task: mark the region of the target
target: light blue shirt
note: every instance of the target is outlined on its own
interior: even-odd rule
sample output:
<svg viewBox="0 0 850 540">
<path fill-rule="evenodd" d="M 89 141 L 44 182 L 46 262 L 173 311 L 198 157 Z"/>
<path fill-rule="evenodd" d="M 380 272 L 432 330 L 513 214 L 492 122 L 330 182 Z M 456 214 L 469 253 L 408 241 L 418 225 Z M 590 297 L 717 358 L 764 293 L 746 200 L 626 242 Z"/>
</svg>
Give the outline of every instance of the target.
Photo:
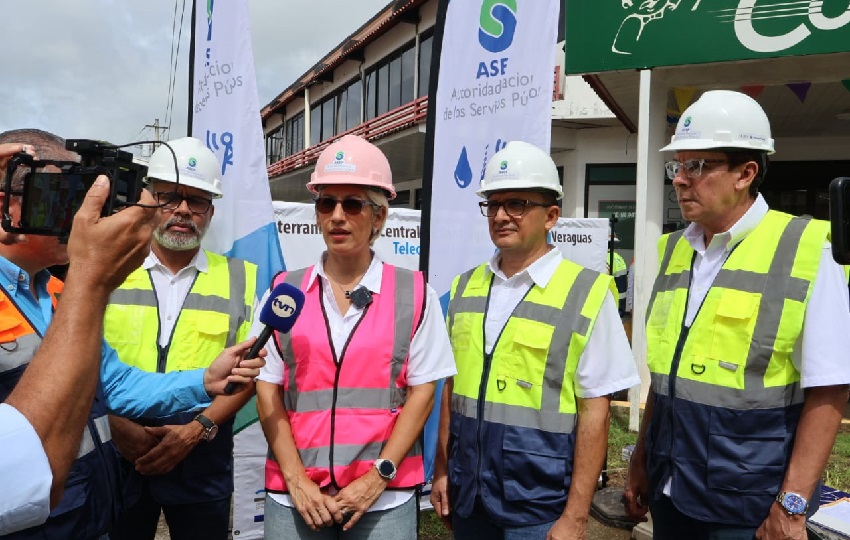
<svg viewBox="0 0 850 540">
<path fill-rule="evenodd" d="M 106 408 L 116 415 L 132 418 L 167 416 L 179 412 L 207 406 L 211 399 L 203 387 L 203 369 L 181 372 L 171 372 L 167 374 L 149 373 L 127 365 L 120 361 L 115 350 L 103 340 L 100 375 Z M 37 301 L 30 292 L 31 283 L 28 274 L 16 265 L 0 256 L 0 283 L 6 295 L 11 298 L 39 334 L 43 336 L 53 317 L 52 301 L 46 287 L 51 274 L 44 269 L 35 275 L 35 286 L 38 293 Z"/>
<path fill-rule="evenodd" d="M 43 523 L 49 515 L 49 502 L 52 473 L 41 442 L 32 426 L 24 416 L 11 406 L 0 403 L 0 449 L 0 469 L 2 473 L 4 486 L 0 493 L 0 536 L 2 536 Z"/>
</svg>

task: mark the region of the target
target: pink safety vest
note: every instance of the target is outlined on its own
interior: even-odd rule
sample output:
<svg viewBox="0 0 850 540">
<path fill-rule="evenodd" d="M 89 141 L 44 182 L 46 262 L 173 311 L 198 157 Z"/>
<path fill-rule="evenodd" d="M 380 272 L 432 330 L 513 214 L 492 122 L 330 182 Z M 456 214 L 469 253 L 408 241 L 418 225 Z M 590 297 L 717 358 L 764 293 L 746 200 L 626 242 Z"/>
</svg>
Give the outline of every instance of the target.
<svg viewBox="0 0 850 540">
<path fill-rule="evenodd" d="M 308 290 L 307 283 L 313 268 L 277 275 L 272 287 L 284 281 L 305 290 L 305 303 L 299 318 L 289 334 L 275 333 L 275 340 L 284 362 L 283 402 L 287 410 L 293 436 L 308 477 L 321 487 L 332 485 L 342 488 L 369 471 L 386 443 L 406 400 L 408 354 L 412 338 L 422 319 L 425 299 L 425 284 L 423 274 L 383 264 L 381 289 L 366 308 L 336 362 L 330 340 L 330 330 L 321 300 L 322 280 L 317 278 Z M 410 488 L 424 483 L 424 467 L 421 443 L 419 439 L 398 467 L 396 478 L 388 484 L 388 488 Z M 273 453 L 269 449 L 265 472 L 266 490 L 272 492 L 288 492 L 287 486 Z"/>
</svg>

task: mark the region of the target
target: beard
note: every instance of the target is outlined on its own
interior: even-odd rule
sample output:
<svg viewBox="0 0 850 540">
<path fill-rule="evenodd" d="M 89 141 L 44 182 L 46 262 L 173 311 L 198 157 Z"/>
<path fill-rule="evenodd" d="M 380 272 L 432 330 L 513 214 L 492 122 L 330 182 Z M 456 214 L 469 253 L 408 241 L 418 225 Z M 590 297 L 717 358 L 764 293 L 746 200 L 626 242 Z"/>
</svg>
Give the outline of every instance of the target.
<svg viewBox="0 0 850 540">
<path fill-rule="evenodd" d="M 155 229 L 153 235 L 155 240 L 164 248 L 175 251 L 186 251 L 198 248 L 207 228 L 201 229 L 190 219 L 184 219 L 176 217 L 172 217 Z M 170 230 L 170 227 L 176 225 L 189 228 L 191 231 L 185 232 Z"/>
</svg>

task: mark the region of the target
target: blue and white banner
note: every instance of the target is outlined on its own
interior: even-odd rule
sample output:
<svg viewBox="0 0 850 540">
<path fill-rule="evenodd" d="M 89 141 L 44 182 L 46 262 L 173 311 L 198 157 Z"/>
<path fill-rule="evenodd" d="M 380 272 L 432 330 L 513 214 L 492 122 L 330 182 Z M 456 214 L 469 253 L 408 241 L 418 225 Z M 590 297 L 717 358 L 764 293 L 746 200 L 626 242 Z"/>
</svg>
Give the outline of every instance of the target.
<svg viewBox="0 0 850 540">
<path fill-rule="evenodd" d="M 560 0 L 480 0 L 476 1 L 449 1 L 446 15 L 436 100 L 433 173 L 431 184 L 431 210 L 429 236 L 429 280 L 441 297 L 448 294 L 453 277 L 491 258 L 494 248 L 489 236 L 486 219 L 480 215 L 477 204 L 481 200 L 476 194 L 487 161 L 510 140 L 519 140 L 528 142 L 548 151 L 551 137 L 551 104 Z"/>
<path fill-rule="evenodd" d="M 221 162 L 224 198 L 215 201 L 215 214 L 203 243 L 206 249 L 256 263 L 259 267 L 258 291 L 264 290 L 275 273 L 283 268 L 283 260 L 278 243 L 265 159 L 265 150 L 257 91 L 247 1 L 199 1 L 195 22 L 195 43 L 192 135 L 204 141 Z"/>
<path fill-rule="evenodd" d="M 259 295 L 269 286 L 272 276 L 284 267 L 276 227 L 269 186 L 251 40 L 248 1 L 199 2 L 194 24 L 195 43 L 192 135 L 205 142 L 221 161 L 224 197 L 215 201 L 215 214 L 204 240 L 205 249 L 256 263 L 259 267 L 257 290 Z M 263 499 L 262 482 L 266 443 L 256 419 L 256 408 L 253 400 L 237 415 L 234 448 L 234 471 L 235 483 L 233 524 L 234 536 L 248 539 L 263 538 Z"/>
</svg>

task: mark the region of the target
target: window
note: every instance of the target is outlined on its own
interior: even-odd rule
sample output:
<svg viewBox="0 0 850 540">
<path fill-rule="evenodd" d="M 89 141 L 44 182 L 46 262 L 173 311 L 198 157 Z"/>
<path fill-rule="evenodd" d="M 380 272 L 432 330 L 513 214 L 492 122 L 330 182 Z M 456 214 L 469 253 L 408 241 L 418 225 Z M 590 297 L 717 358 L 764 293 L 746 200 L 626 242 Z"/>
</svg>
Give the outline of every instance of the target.
<svg viewBox="0 0 850 540">
<path fill-rule="evenodd" d="M 366 74 L 366 90 L 367 94 L 366 97 L 365 116 L 364 120 L 369 120 L 375 117 L 375 113 L 377 100 L 377 73 L 373 71 Z"/>
<path fill-rule="evenodd" d="M 377 89 L 377 95 L 376 112 L 375 116 L 379 116 L 389 111 L 388 105 L 389 85 L 390 77 L 389 64 L 385 64 L 378 70 Z"/>
<path fill-rule="evenodd" d="M 312 106 L 311 111 L 311 125 L 310 142 L 311 146 L 338 135 L 355 127 L 361 123 L 362 82 L 358 78 Z"/>
<path fill-rule="evenodd" d="M 352 129 L 361 123 L 362 82 L 359 78 L 348 85 L 339 95 L 339 121 L 337 133 L 341 133 Z"/>
<path fill-rule="evenodd" d="M 416 97 L 414 85 L 415 65 L 415 51 L 414 42 L 411 42 L 384 59 L 366 74 L 366 120 L 371 119 L 413 101 Z"/>
<path fill-rule="evenodd" d="M 397 196 L 393 199 L 389 201 L 389 207 L 399 207 L 408 208 L 410 203 L 410 199 L 411 193 L 409 190 L 397 192 Z"/>
<path fill-rule="evenodd" d="M 322 131 L 320 140 L 324 140 L 334 136 L 336 134 L 337 112 L 337 96 L 335 95 L 325 100 L 322 104 Z"/>
<path fill-rule="evenodd" d="M 312 146 L 318 144 L 321 140 L 321 124 L 322 120 L 321 115 L 321 104 L 312 106 L 310 110 L 310 136 L 309 145 Z"/>
<path fill-rule="evenodd" d="M 433 35 L 429 35 L 420 41 L 419 68 L 418 94 L 419 97 L 427 95 L 429 90 L 430 72 L 432 56 Z"/>
<path fill-rule="evenodd" d="M 266 140 L 266 146 L 267 164 L 271 164 L 280 160 L 284 157 L 285 143 L 285 124 L 283 124 L 267 135 Z"/>
<path fill-rule="evenodd" d="M 304 149 L 304 113 L 302 112 L 285 121 L 285 156 L 290 156 Z"/>
<path fill-rule="evenodd" d="M 400 105 L 405 104 L 415 99 L 416 95 L 413 87 L 415 76 L 415 48 L 410 48 L 402 53 L 400 62 L 401 72 Z"/>
</svg>

